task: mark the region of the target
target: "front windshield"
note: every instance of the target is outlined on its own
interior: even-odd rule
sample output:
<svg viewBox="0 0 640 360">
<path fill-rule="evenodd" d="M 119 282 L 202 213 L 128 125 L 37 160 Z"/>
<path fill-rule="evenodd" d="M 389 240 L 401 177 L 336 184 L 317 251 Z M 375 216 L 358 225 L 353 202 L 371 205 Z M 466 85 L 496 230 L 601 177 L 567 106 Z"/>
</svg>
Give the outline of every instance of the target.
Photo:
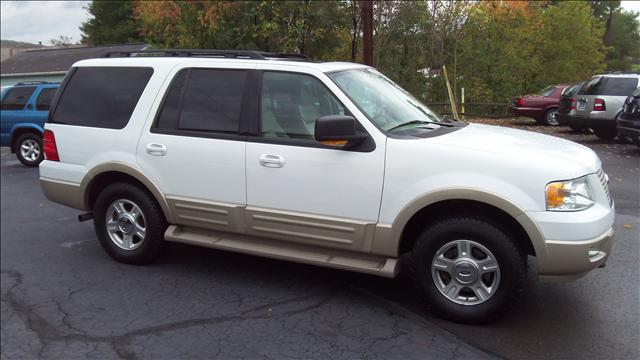
<svg viewBox="0 0 640 360">
<path fill-rule="evenodd" d="M 337 85 L 367 116 L 376 125 L 384 131 L 388 131 L 404 124 L 411 122 L 418 125 L 422 122 L 441 122 L 441 118 L 406 91 L 386 77 L 373 69 L 359 69 L 342 71 L 329 74 L 330 77 Z"/>
</svg>

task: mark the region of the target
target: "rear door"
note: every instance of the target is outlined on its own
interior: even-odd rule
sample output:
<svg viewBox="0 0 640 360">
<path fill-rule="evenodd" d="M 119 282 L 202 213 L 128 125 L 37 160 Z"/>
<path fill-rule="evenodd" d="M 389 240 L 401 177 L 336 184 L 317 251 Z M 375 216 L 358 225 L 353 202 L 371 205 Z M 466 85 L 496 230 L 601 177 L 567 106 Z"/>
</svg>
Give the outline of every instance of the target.
<svg viewBox="0 0 640 360">
<path fill-rule="evenodd" d="M 160 94 L 155 102 L 160 102 L 151 126 L 144 129 L 138 146 L 137 157 L 139 164 L 151 177 L 165 194 L 177 224 L 233 232 L 241 229 L 243 209 L 246 204 L 245 147 L 246 136 L 242 135 L 241 122 L 254 110 L 244 105 L 246 90 L 252 88 L 252 70 L 242 66 L 219 68 L 200 68 L 183 65 L 172 70 Z"/>
</svg>

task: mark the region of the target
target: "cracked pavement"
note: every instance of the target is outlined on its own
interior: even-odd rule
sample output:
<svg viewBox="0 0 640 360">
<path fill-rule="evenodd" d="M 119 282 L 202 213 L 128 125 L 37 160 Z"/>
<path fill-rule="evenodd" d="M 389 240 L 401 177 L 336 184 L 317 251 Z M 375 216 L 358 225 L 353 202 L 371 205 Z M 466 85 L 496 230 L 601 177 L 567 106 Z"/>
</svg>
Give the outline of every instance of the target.
<svg viewBox="0 0 640 360">
<path fill-rule="evenodd" d="M 1 359 L 76 358 L 170 359 L 187 358 L 313 358 L 488 359 L 496 356 L 475 348 L 420 316 L 366 289 L 373 283 L 386 287 L 399 286 L 391 280 L 171 243 L 163 255 L 150 266 L 133 266 L 114 262 L 103 251 L 96 239 L 91 222 L 79 223 L 76 219 L 78 211 L 52 203 L 44 198 L 37 181 L 37 169 L 23 167 L 3 147 L 1 183 Z"/>
</svg>

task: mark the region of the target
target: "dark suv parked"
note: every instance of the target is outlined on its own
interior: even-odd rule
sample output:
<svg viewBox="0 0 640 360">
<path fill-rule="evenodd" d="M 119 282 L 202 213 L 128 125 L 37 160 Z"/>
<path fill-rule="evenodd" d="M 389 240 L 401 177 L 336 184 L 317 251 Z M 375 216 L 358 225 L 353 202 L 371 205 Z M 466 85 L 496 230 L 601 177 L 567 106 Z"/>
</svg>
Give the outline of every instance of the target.
<svg viewBox="0 0 640 360">
<path fill-rule="evenodd" d="M 640 88 L 634 91 L 626 100 L 622 112 L 618 118 L 617 124 L 618 137 L 624 136 L 629 138 L 635 142 L 640 147 Z"/>
</svg>

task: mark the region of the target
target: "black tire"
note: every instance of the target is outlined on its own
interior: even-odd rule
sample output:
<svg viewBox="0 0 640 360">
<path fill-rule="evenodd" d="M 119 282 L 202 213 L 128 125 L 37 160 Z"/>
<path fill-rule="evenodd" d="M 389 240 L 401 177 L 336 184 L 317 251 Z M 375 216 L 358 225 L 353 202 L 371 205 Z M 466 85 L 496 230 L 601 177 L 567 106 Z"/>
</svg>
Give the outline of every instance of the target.
<svg viewBox="0 0 640 360">
<path fill-rule="evenodd" d="M 462 216 L 443 219 L 432 224 L 423 231 L 417 240 L 409 257 L 409 273 L 416 287 L 436 315 L 457 322 L 475 324 L 491 321 L 505 313 L 522 295 L 526 278 L 526 256 L 514 242 L 511 236 L 499 227 L 494 225 L 488 221 L 472 216 Z M 500 271 L 499 282 L 495 291 L 486 301 L 473 305 L 457 303 L 446 297 L 436 286 L 431 266 L 434 256 L 438 250 L 452 241 L 460 239 L 470 240 L 483 246 L 491 252 L 497 261 Z"/>
<path fill-rule="evenodd" d="M 160 207 L 152 196 L 146 191 L 130 183 L 115 183 L 105 187 L 97 198 L 94 207 L 94 225 L 96 234 L 103 248 L 116 261 L 129 264 L 141 265 L 150 263 L 162 250 L 164 243 L 164 233 L 167 227 L 167 222 Z M 135 249 L 127 250 L 120 247 L 112 240 L 106 227 L 106 221 L 107 211 L 112 203 L 121 199 L 134 203 L 142 212 L 144 221 L 145 235 L 139 246 Z"/>
<path fill-rule="evenodd" d="M 618 132 L 617 135 L 617 137 L 620 143 L 625 144 L 633 144 L 635 143 L 633 139 L 633 138 L 624 134 Z"/>
<path fill-rule="evenodd" d="M 550 108 L 552 109 L 548 109 L 546 113 L 544 118 L 543 123 L 548 126 L 559 126 L 560 124 L 556 117 L 557 111 L 558 113 L 558 108 Z"/>
<path fill-rule="evenodd" d="M 572 121 L 570 121 L 569 124 L 569 128 L 573 131 L 577 133 L 583 133 L 586 127 L 584 124 L 576 123 Z"/>
<path fill-rule="evenodd" d="M 25 133 L 20 136 L 16 141 L 15 150 L 17 159 L 24 165 L 28 167 L 37 167 L 44 158 L 44 154 L 41 136 L 37 134 L 33 133 Z M 30 151 L 29 149 L 25 154 L 22 147 L 25 146 L 30 147 Z M 33 155 L 38 155 L 34 158 L 27 158 Z M 34 153 L 35 150 L 38 153 Z"/>
<path fill-rule="evenodd" d="M 613 140 L 617 136 L 617 132 L 616 128 L 612 127 L 607 127 L 605 128 L 595 128 L 593 129 L 595 134 L 599 139 L 607 141 Z"/>
</svg>

